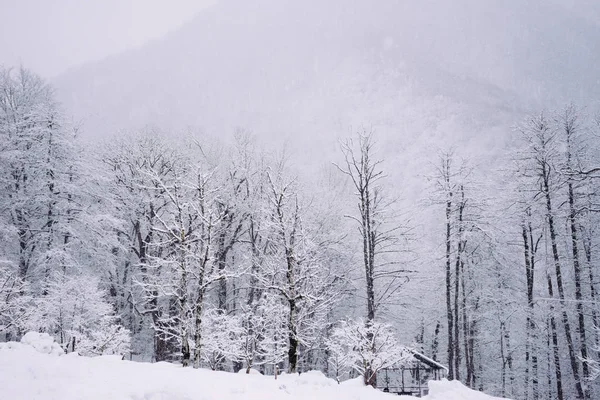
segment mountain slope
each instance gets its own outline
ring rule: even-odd
[[[404,1],[332,0],[325,2],[314,0],[251,1],[225,0],[202,13],[176,32],[134,51],[74,70],[55,80],[61,98],[78,119],[84,119],[87,135],[99,136],[152,124],[167,130],[194,127],[216,135],[228,134],[236,127],[244,127],[269,140],[290,140],[304,147],[335,148],[334,138],[361,124],[374,126],[393,148],[410,146],[414,140],[426,146],[431,142],[473,140],[476,147],[495,146],[488,141],[509,128],[517,116],[530,109],[572,100],[584,103],[598,97],[600,86],[596,69],[600,59],[600,26],[593,15],[600,15],[600,6],[588,0],[577,7],[544,0],[480,2],[476,0],[442,1]]]

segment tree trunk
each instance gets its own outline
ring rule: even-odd
[[[296,239],[296,232],[299,216],[298,204],[296,199],[296,207],[294,217],[294,224],[291,232],[289,236],[289,244],[286,239],[283,229],[283,214],[281,210],[278,211],[280,221],[282,228],[283,240],[285,244],[287,269],[286,273],[287,287],[287,297],[289,309],[288,320],[288,373],[295,373],[298,359],[298,325],[296,319],[297,310],[296,297],[296,278],[298,262],[295,255],[294,250]]]
[[[452,193],[450,190],[447,195],[446,208],[446,269],[445,273],[446,289],[446,299],[448,338],[447,337],[448,369],[448,379],[452,381],[455,377],[454,342],[454,331],[453,324],[454,320],[452,306],[452,300],[451,256],[451,223],[452,201]],[[450,183],[449,170],[445,176],[446,184],[448,187]]]
[[[506,396],[506,359],[504,337],[504,323],[500,321],[500,327],[499,331],[500,335],[499,339],[500,345],[500,352],[502,364],[501,371],[501,396],[504,397]]]
[[[374,261],[373,247],[374,241],[374,235],[371,229],[370,202],[370,195],[368,192],[369,188],[366,188],[361,200],[363,205],[362,217],[363,243],[363,255],[364,261],[367,296],[367,321],[373,321],[375,317],[375,306],[373,265]]]
[[[459,302],[461,274],[460,268],[460,264],[462,241],[460,236],[461,234],[462,228],[459,224],[459,230],[458,247],[455,266],[454,287],[454,319],[453,323],[454,329],[454,341],[453,345],[455,366],[454,371],[454,378],[460,381],[460,366],[461,362],[460,345],[460,326],[459,322],[460,312]]]
[[[194,340],[195,344],[194,351],[194,368],[199,368],[201,359],[202,332],[202,323],[203,303],[205,291],[203,284],[203,278],[201,278],[199,284],[199,288],[197,294],[194,313],[195,313],[195,329]]]
[[[438,320],[435,327],[434,333],[431,350],[431,354],[433,361],[437,361],[438,357],[439,339],[439,335],[441,327],[441,324],[439,320]]]
[[[467,315],[467,300],[465,286],[465,277],[464,264],[465,263],[461,262],[461,280],[462,302],[461,306],[462,318],[463,339],[464,345],[464,354],[466,373],[466,380],[465,384],[469,387],[472,387],[472,378],[473,372],[469,361],[471,357],[470,352],[470,348],[469,343],[471,339],[469,335],[469,321]]]
[[[585,239],[584,244],[584,248],[586,259],[590,288],[590,299],[593,305],[592,308],[592,318],[593,326],[600,327],[600,319],[598,316],[597,307],[595,306],[596,302],[596,291],[594,270],[594,266],[592,263],[592,236],[590,233]],[[600,357],[600,331],[597,329],[595,329],[595,348],[598,349],[597,357]]]
[[[460,319],[461,309],[459,300],[460,296],[460,285],[462,280],[461,269],[463,262],[462,258],[465,247],[465,243],[463,238],[464,230],[463,217],[465,204],[464,191],[462,184],[459,188],[460,194],[460,200],[458,208],[458,226],[457,251],[455,264],[454,299],[454,345],[453,345],[455,354],[454,358],[455,364],[455,379],[460,380],[461,355],[460,332]]]
[[[560,260],[558,250],[556,233],[555,229],[553,211],[549,186],[549,174],[548,167],[545,163],[543,166],[543,186],[546,202],[548,224],[551,242],[552,252],[555,268],[558,292],[561,305],[562,319],[568,350],[571,368],[575,382],[575,386],[578,398],[582,399],[584,396],[579,374],[579,365],[575,353],[569,320],[566,308],[565,297]]]
[[[289,304],[290,312],[288,320],[288,340],[289,344],[288,353],[288,372],[291,374],[296,372],[298,357],[298,341],[296,329],[296,325],[294,320],[295,316],[295,309],[296,307],[294,299],[289,300]]]
[[[471,384],[471,388],[475,389],[477,384],[476,379],[477,379],[477,375],[475,371],[475,338],[477,330],[477,323],[474,319],[469,325],[469,338],[468,342],[469,352],[468,366],[468,370],[470,374]],[[476,299],[475,304],[474,311],[476,312],[478,308],[479,299]]]
[[[526,322],[525,377],[524,385],[525,399],[528,399],[529,383],[531,381],[533,400],[539,400],[538,360],[537,357],[535,333],[536,329],[535,323],[534,304],[533,295],[535,278],[535,256],[541,235],[536,242],[531,225],[523,223],[522,228],[522,235],[524,247],[525,265],[527,292],[527,302],[528,304]]]
[[[220,277],[218,283],[218,312],[222,314],[227,314],[227,279],[224,277]],[[225,269],[226,263],[226,253],[220,251],[217,258],[218,269],[220,274],[223,274]]]
[[[510,384],[511,394],[513,391],[513,385],[514,377],[512,369],[512,352],[510,344],[510,334],[504,322],[500,322],[500,346],[502,362],[501,377],[501,396],[505,397],[507,393],[506,387],[507,373]]]
[[[529,245],[529,241],[526,227],[524,223],[522,226],[522,235],[524,246],[525,267],[526,275],[528,306],[526,325],[525,361],[524,384],[524,400],[528,400],[530,376],[530,363],[531,341],[531,334],[530,325],[532,316],[531,312],[529,292],[533,282],[532,281],[530,275],[532,271],[530,264]]]
[[[560,361],[560,354],[558,344],[558,338],[555,318],[554,317],[554,307],[552,304],[550,307],[550,331],[552,342],[553,358],[556,381],[557,399],[562,400],[564,399],[562,384],[562,375]],[[547,274],[548,293],[551,300],[553,297],[553,287],[551,278],[549,274]]]
[[[19,243],[19,278],[25,280],[29,267],[27,252],[27,243],[28,245],[27,236],[27,231],[25,228],[21,227],[23,224],[22,212],[18,209],[16,213],[19,227],[18,231]]]
[[[372,228],[371,223],[371,197],[370,188],[367,184],[362,196],[363,208],[363,248],[365,267],[365,272],[367,291],[367,324],[371,324],[375,318],[374,272],[375,252],[375,233]],[[365,384],[374,387],[376,386],[376,374],[371,365],[368,365],[365,370]],[[367,338],[369,342],[373,343],[373,334],[369,331]]]
[[[576,306],[578,321],[578,327],[580,342],[583,379],[586,383],[589,378],[588,354],[584,312],[582,300],[581,265],[580,267],[579,249],[578,234],[576,218],[576,211],[574,201],[574,192],[572,182],[568,182],[569,209],[569,220],[571,232],[571,239],[574,275]],[[583,394],[585,399],[589,399],[590,395],[587,383]]]
[[[187,275],[187,267],[185,257],[185,233],[182,229],[181,235],[180,252],[180,271],[179,294],[179,306],[181,330],[181,335],[180,339],[181,341],[182,363],[183,367],[187,367],[189,365],[191,356],[189,343],[188,320],[189,315],[188,312],[187,288],[188,284]],[[196,347],[198,346],[198,342],[196,342]]]
[[[510,388],[510,397],[514,397],[514,378],[512,349],[511,345],[510,336],[510,332],[505,324],[504,329],[505,329],[504,334],[506,346],[507,358],[507,363],[509,376]]]

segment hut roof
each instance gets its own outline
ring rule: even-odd
[[[411,350],[412,355],[413,353],[414,358],[423,363],[434,369],[442,369],[448,372],[448,368],[447,367],[432,359],[418,352],[414,351]]]

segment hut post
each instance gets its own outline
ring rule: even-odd
[[[405,370],[404,367],[401,367],[401,374],[402,388],[402,392],[405,392],[405,379],[404,374]]]
[[[421,389],[420,372],[420,367],[418,362],[417,364],[416,372],[416,376],[418,391],[418,397],[421,397]]]

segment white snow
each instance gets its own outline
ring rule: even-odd
[[[429,400],[502,400],[498,397],[493,397],[480,392],[471,390],[467,388],[458,381],[450,381],[445,380],[441,381],[430,381],[429,384],[430,394],[423,398]]]
[[[166,363],[139,363],[122,360],[114,356],[103,356],[91,358],[74,355],[60,356],[55,343],[49,343],[47,334],[28,333],[21,343],[12,342],[0,344],[0,398],[15,400],[55,399],[60,400],[84,399],[89,400],[232,400],[236,399],[253,400],[299,400],[303,399],[322,400],[362,400],[411,399],[381,392],[369,387],[364,387],[359,378],[339,384],[316,371],[295,375],[282,374],[276,381],[272,376],[265,376],[255,373],[250,374],[219,372],[201,369],[196,370]],[[431,393],[425,400],[495,400],[490,396],[469,390],[458,382],[430,382]]]
[[[34,350],[40,353],[49,354],[59,356],[65,353],[59,344],[55,342],[53,338],[48,333],[28,332],[22,338],[20,343],[14,342],[0,343],[0,350],[18,350],[25,349],[25,351],[29,351]]]

